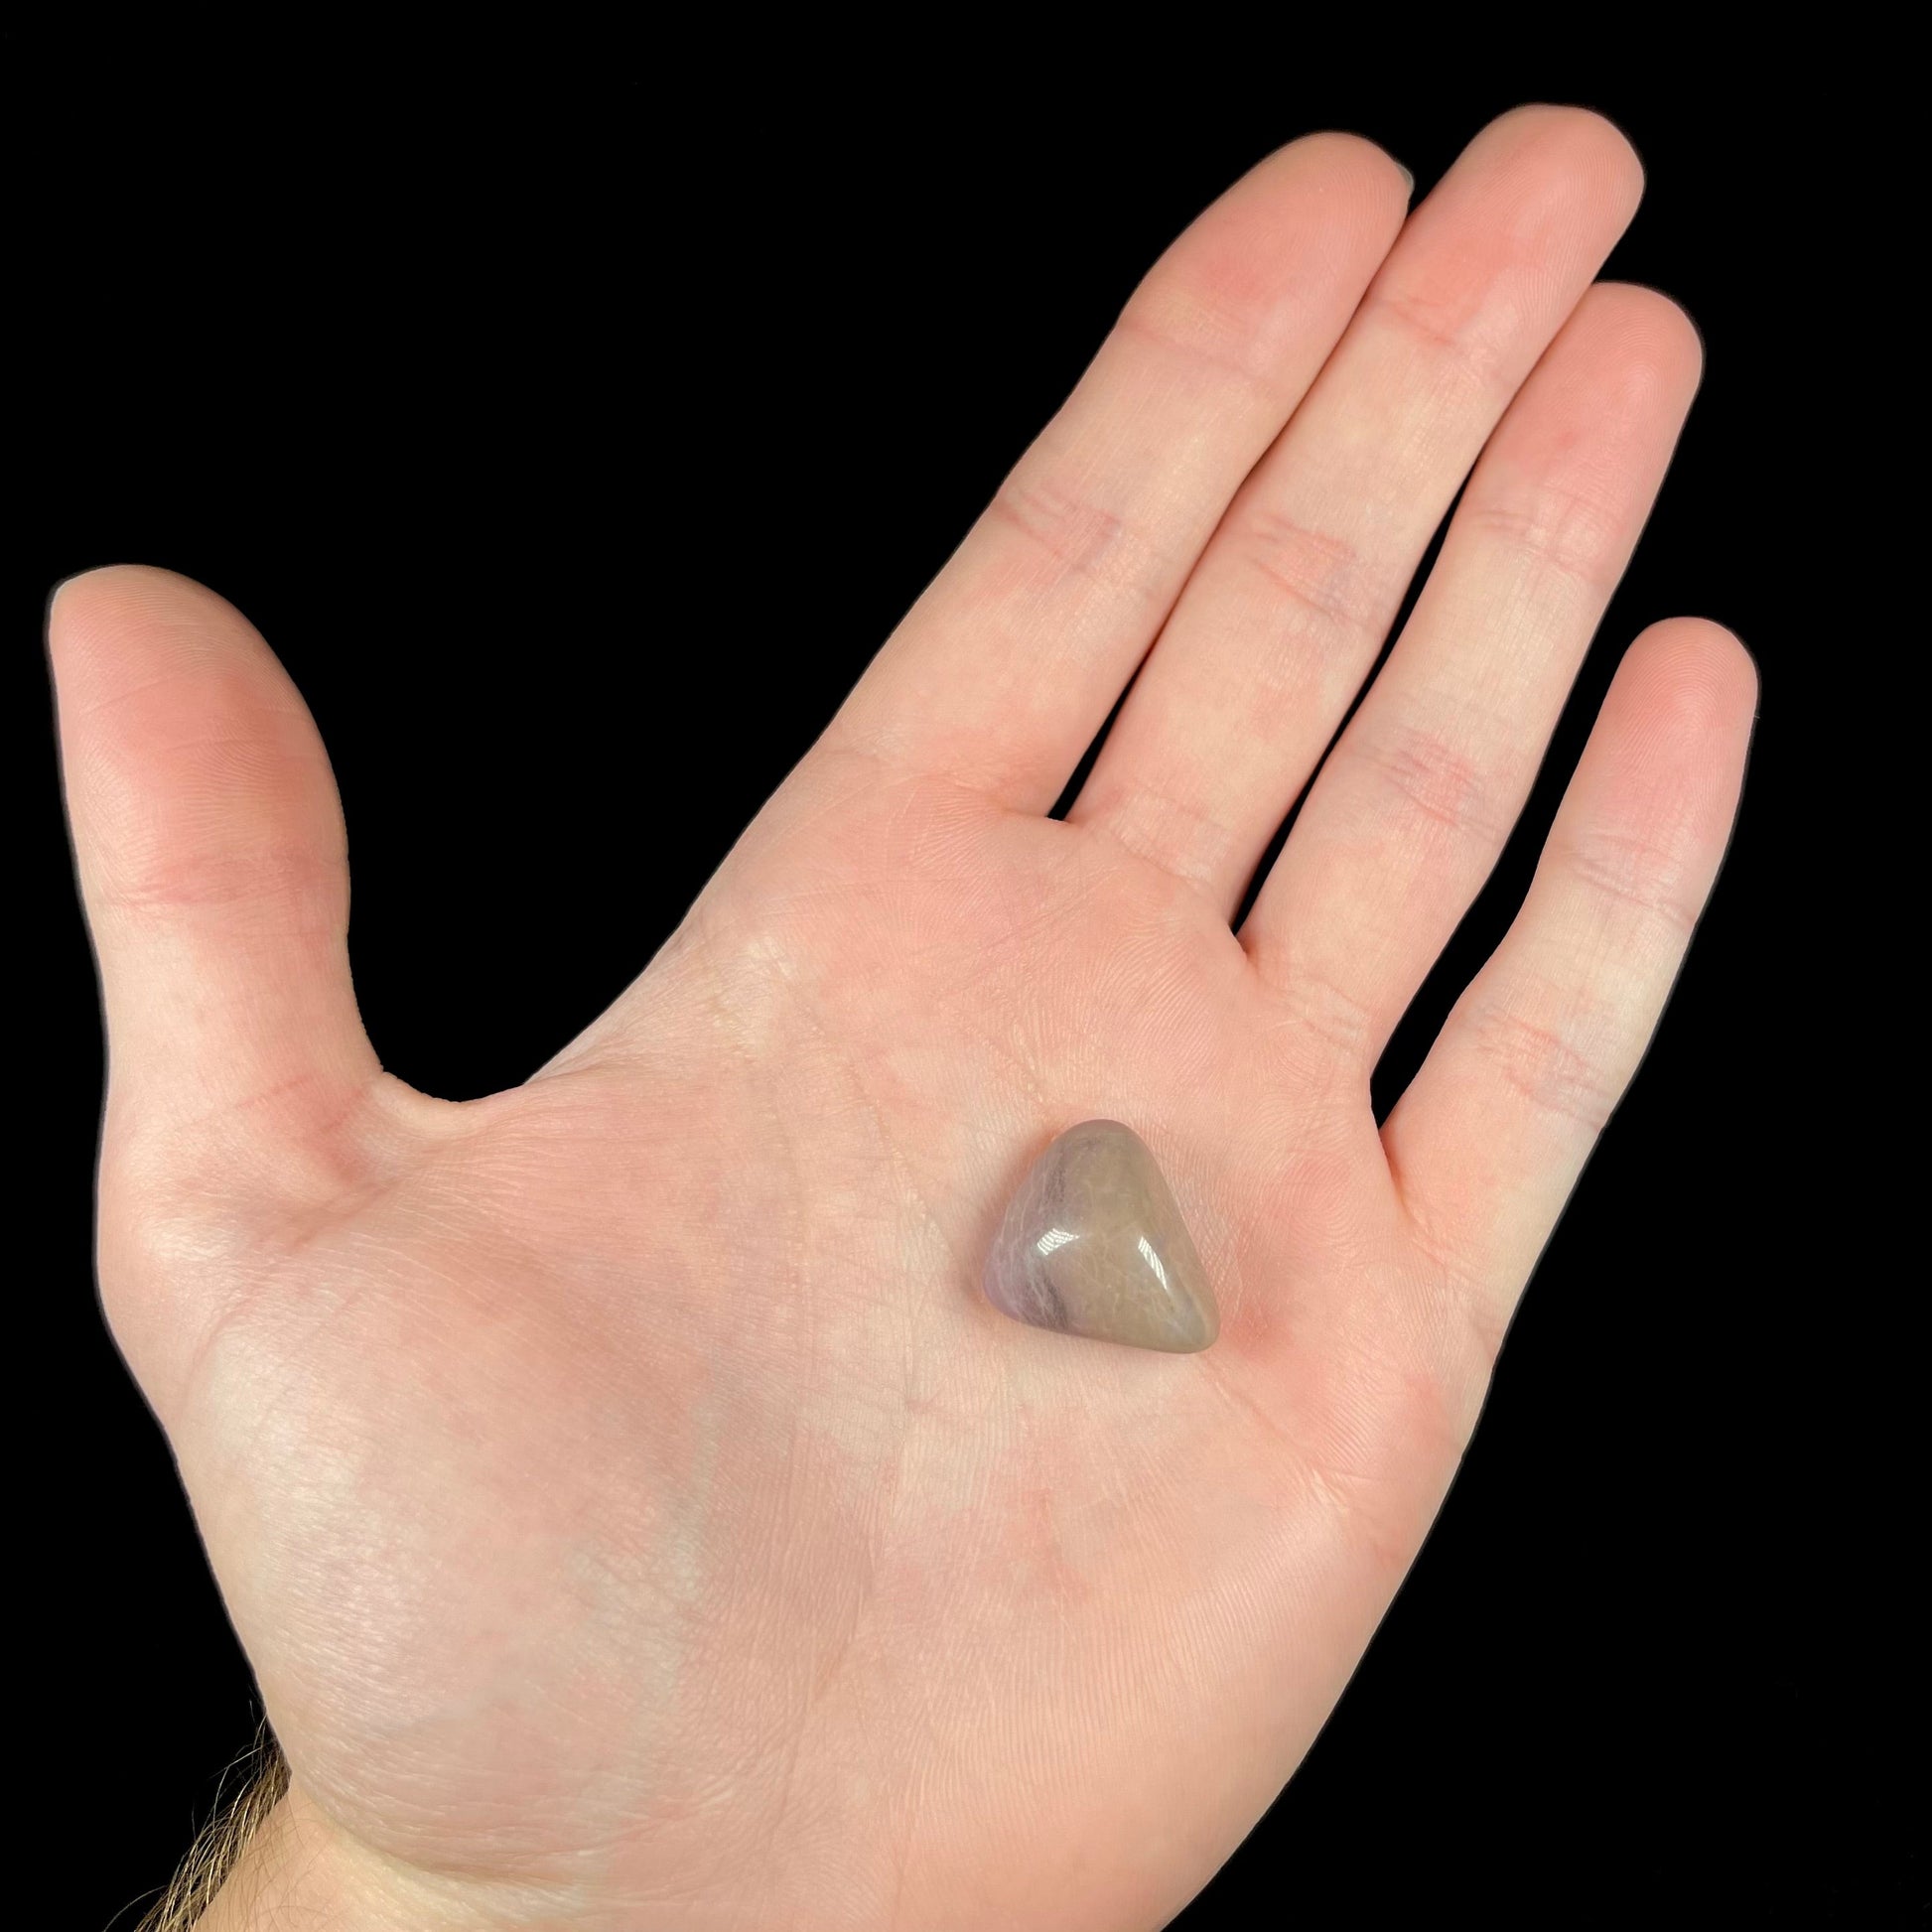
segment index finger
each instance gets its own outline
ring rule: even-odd
[[[904,769],[940,771],[1021,809],[1050,806],[1133,673],[1239,484],[1276,437],[1334,345],[1402,223],[1410,188],[1402,170],[1374,145],[1352,135],[1320,134],[1295,142],[1256,167],[1182,234],[1141,284],[1084,377],[850,697],[832,733]]]

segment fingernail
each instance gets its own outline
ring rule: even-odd
[[[1412,198],[1414,194],[1416,178],[1410,170],[1397,163],[1398,170],[1402,175]]]

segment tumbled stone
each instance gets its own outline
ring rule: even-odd
[[[995,1307],[1025,1322],[1064,1332],[1172,1352],[1194,1352],[1209,1346],[1218,1333],[1218,1310],[1191,1238],[1153,1155],[1139,1137],[1119,1122],[1093,1119],[1063,1132],[1037,1157],[1008,1209],[985,1266],[984,1291]]]

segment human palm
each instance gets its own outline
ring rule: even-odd
[[[1647,633],[1620,670],[1520,917],[1381,1131],[1367,1095],[1379,1049],[1491,864],[1653,492],[1697,376],[1696,340],[1661,297],[1588,284],[1637,194],[1628,148],[1592,116],[1535,108],[1490,127],[1405,227],[1405,184],[1366,142],[1317,136],[1265,162],[1170,251],[1066,408],[635,986],[523,1087],[463,1106],[426,1099],[379,1072],[348,992],[340,819],[314,728],[259,640],[209,593],[153,571],[103,571],[65,587],[52,624],[70,796],[114,1042],[102,1198],[102,1279],[116,1331],[168,1430],[292,1774],[279,1878],[223,1905],[237,1925],[274,1886],[328,1898],[343,1924],[908,1928],[1153,1926],[1198,1888],[1280,1787],[1335,1700],[1448,1485],[1516,1293],[1652,1026],[1727,834],[1753,696],[1748,661],[1722,631],[1683,621]],[[1027,1163],[1060,1130],[1097,1115],[1134,1125],[1168,1172],[1222,1304],[1220,1340],[1174,1358],[1017,1326],[978,1296],[980,1261]],[[1387,666],[1323,762],[1431,533],[1475,463],[1441,560]],[[1138,665],[1139,679],[1066,822],[1045,812]],[[1321,774],[1238,935],[1229,925],[1274,830],[1315,766]]]

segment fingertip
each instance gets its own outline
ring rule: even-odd
[[[130,563],[95,566],[57,582],[49,596],[50,621],[58,614],[64,627],[90,621],[98,615],[119,617],[192,605],[201,608],[232,608],[198,581],[162,567]]]
[[[1585,388],[1588,409],[1602,421],[1621,425],[1668,418],[1673,436],[1696,396],[1703,374],[1702,341],[1685,312],[1670,297],[1638,284],[1599,281],[1587,289],[1559,337],[1560,347],[1545,359],[1553,367],[1559,360]]]
[[[1711,620],[1685,617],[1667,620],[1649,626],[1630,646],[1613,687],[1635,757],[1658,758],[1708,774],[1741,764],[1755,723],[1759,686],[1756,660],[1733,631]]]
[[[1713,685],[1736,708],[1755,713],[1761,694],[1762,679],[1758,659],[1742,638],[1726,626],[1710,620],[1686,620],[1696,634],[1695,648],[1705,653],[1710,662]]]
[[[1603,164],[1621,183],[1633,207],[1643,195],[1647,184],[1647,172],[1639,150],[1627,132],[1599,108],[1574,106],[1562,110],[1575,118],[1579,126],[1579,139],[1587,139]]]
[[[1247,180],[1258,184],[1279,177],[1284,185],[1294,183],[1299,191],[1313,187],[1327,203],[1330,223],[1339,215],[1345,220],[1381,232],[1384,247],[1405,220],[1414,191],[1414,176],[1378,143],[1363,134],[1341,129],[1322,129],[1302,135],[1278,148],[1252,170]]]
[[[268,655],[253,626],[231,604],[194,579],[153,565],[115,564],[82,571],[58,583],[49,596],[46,642],[64,710],[71,703],[85,708],[173,672],[239,655],[241,661]]]
[[[1302,151],[1343,175],[1357,177],[1373,183],[1376,192],[1401,204],[1405,207],[1414,191],[1416,177],[1380,144],[1369,137],[1346,129],[1327,129],[1302,137],[1282,152]]]
[[[1548,167],[1566,180],[1580,181],[1602,190],[1628,218],[1644,193],[1645,175],[1642,162],[1630,138],[1604,114],[1589,107],[1531,101],[1508,111],[1484,127],[1472,145],[1494,141],[1534,154],[1540,167]]]
[[[90,567],[57,581],[50,593],[48,602],[50,614],[82,608],[94,598],[130,577],[143,573],[148,567],[128,564],[112,564]]]
[[[98,594],[98,581],[126,568],[122,566],[102,566],[77,572],[58,581],[49,592],[46,609],[46,634],[50,649],[58,651],[66,640],[73,635],[76,623]]]
[[[1179,235],[1130,300],[1129,315],[1164,339],[1221,361],[1233,359],[1298,398],[1304,385],[1284,379],[1317,343],[1332,344],[1406,219],[1409,190],[1401,168],[1372,141],[1351,133],[1317,132],[1295,140],[1258,163]]]
[[[1655,676],[1707,695],[1716,707],[1726,710],[1755,708],[1761,682],[1757,660],[1735,631],[1714,620],[1687,616],[1663,620],[1647,627],[1633,642],[1629,656],[1643,666],[1655,663]]]
[[[127,565],[106,565],[77,572],[56,583],[49,595],[47,610],[47,632],[50,649],[58,656],[68,652],[97,628],[102,610],[124,598],[130,579],[138,579],[143,567]]]
[[[1579,311],[1592,314],[1622,337],[1636,353],[1658,368],[1676,373],[1687,372],[1694,378],[1701,372],[1704,356],[1703,336],[1683,306],[1666,293],[1639,283],[1609,280],[1596,282],[1588,291]]]
[[[1628,134],[1604,110],[1585,104],[1552,100],[1531,100],[1507,111],[1491,125],[1519,124],[1574,143],[1603,159],[1641,184],[1644,171],[1640,156]]]

